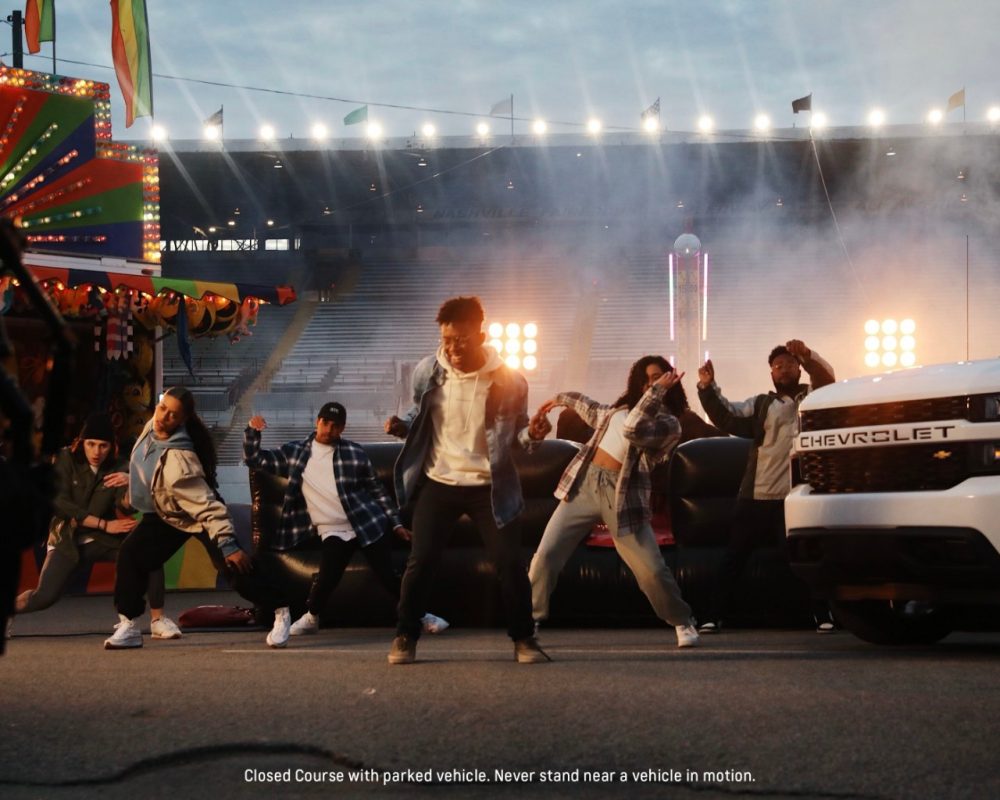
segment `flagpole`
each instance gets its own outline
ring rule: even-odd
[[[514,109],[513,105],[514,97],[512,93],[510,96],[510,120],[511,140],[512,144],[514,140]]]
[[[56,33],[56,11],[55,4],[53,1],[51,12],[52,10],[52,74],[57,75],[56,43],[57,38]]]

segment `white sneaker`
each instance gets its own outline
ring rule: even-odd
[[[308,611],[289,627],[289,634],[293,636],[316,634],[319,628],[319,622],[318,618]]]
[[[450,623],[444,619],[429,613],[424,615],[421,619],[423,630],[430,634],[437,634],[441,633],[450,627]]]
[[[152,620],[150,625],[151,637],[154,639],[162,639],[166,640],[173,639],[178,639],[182,637],[182,633],[178,626],[169,618],[165,616]]]
[[[288,607],[284,607],[275,610],[274,622],[272,630],[268,634],[266,638],[266,643],[273,648],[284,648],[287,644],[290,633],[290,611]]]
[[[136,648],[142,647],[143,643],[141,630],[136,623],[123,615],[119,614],[120,622],[116,625],[114,634],[104,641],[104,648],[108,650]]]
[[[680,648],[693,647],[698,645],[700,639],[699,634],[694,625],[690,624],[685,625],[675,626],[678,646]]]

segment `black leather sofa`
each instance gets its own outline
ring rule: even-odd
[[[661,548],[695,614],[706,611],[714,575],[729,533],[731,513],[748,452],[748,442],[733,438],[691,440],[679,447],[669,465],[654,473],[654,504],[669,507],[675,543]],[[549,625],[606,626],[659,624],[631,574],[612,547],[595,544],[601,537],[581,544],[564,571],[552,599]],[[471,523],[465,518],[458,525],[440,563],[428,610],[460,625],[487,626],[503,625],[503,610],[494,570]],[[778,542],[756,554],[738,589],[735,623],[788,625],[808,622],[805,591],[786,568]],[[294,615],[300,613],[319,559],[318,549],[276,554],[266,546],[278,522],[286,480],[259,472],[251,472],[252,536],[257,552],[274,563],[270,565],[289,587]],[[526,505],[522,521],[522,544],[526,566],[557,503],[552,492],[578,445],[562,440],[548,440],[533,454],[516,454]],[[389,626],[395,624],[395,602],[370,574],[366,561],[356,554],[322,616],[325,625]],[[392,467],[402,445],[397,442],[365,445],[380,478],[392,493]],[[405,542],[395,541],[394,564],[402,573],[408,550]]]

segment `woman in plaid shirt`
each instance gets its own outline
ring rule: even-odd
[[[690,610],[659,550],[650,522],[650,471],[668,458],[680,439],[680,424],[664,402],[669,391],[679,383],[684,374],[675,372],[668,362],[660,356],[644,356],[631,367],[626,392],[612,405],[603,405],[577,392],[564,392],[542,404],[535,415],[540,418],[559,405],[571,408],[596,431],[567,467],[554,494],[562,500],[547,525],[529,569],[534,617],[537,623],[549,616],[549,600],[559,574],[576,547],[587,537],[596,522],[603,521],[611,531],[616,550],[635,575],[638,584],[661,619],[675,627],[679,647],[693,647],[698,641]]]

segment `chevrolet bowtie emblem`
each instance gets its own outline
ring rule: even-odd
[[[953,455],[952,451],[940,450],[933,453],[933,457],[938,460],[944,460],[949,458]]]

